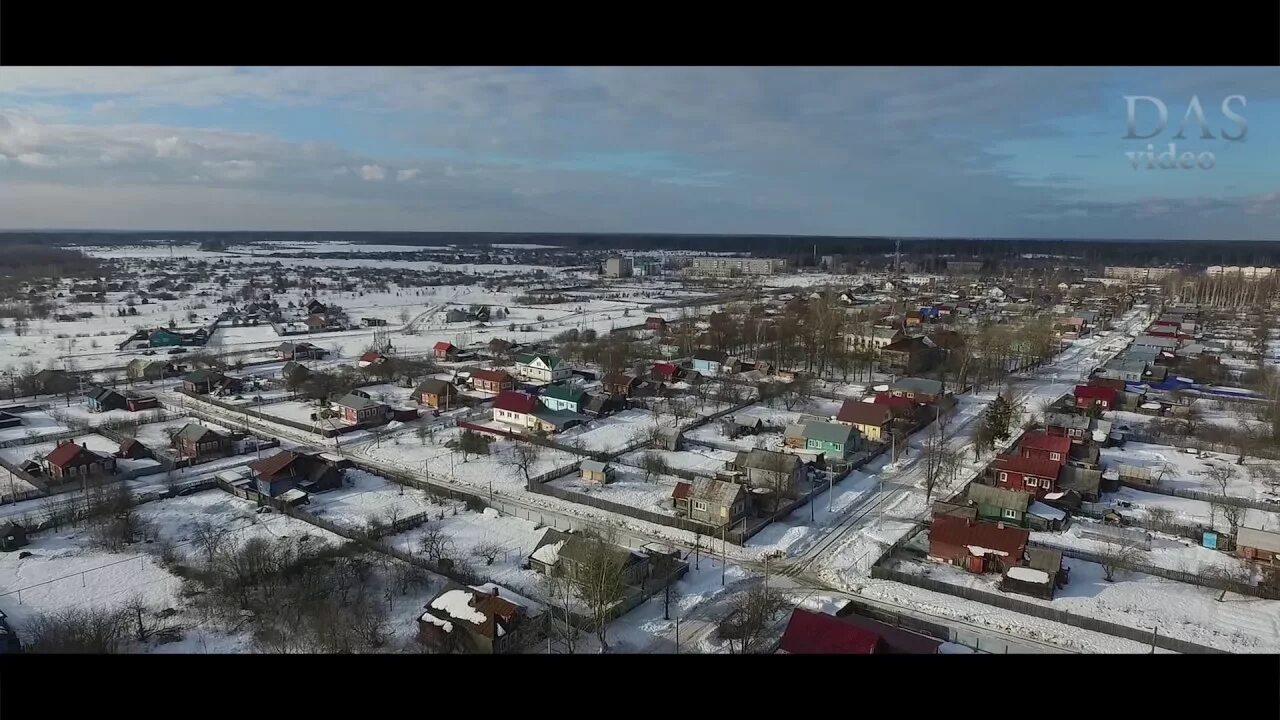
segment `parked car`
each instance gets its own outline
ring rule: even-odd
[[[153,356],[156,354],[155,350],[151,350],[150,349],[142,351],[141,355],[148,356]]]
[[[171,355],[182,354],[188,351],[184,348],[174,348],[170,350],[169,349],[168,354]]]

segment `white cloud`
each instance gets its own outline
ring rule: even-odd
[[[367,181],[380,181],[384,180],[386,176],[386,172],[384,168],[378,165],[363,165],[359,171],[360,176]]]
[[[417,168],[411,168],[409,169],[403,169],[398,171],[396,177],[397,177],[397,181],[404,182],[411,180],[420,174],[421,170]]]
[[[226,161],[205,161],[200,164],[213,176],[226,180],[245,180],[258,178],[263,175],[264,168],[255,161],[247,160],[228,160]]]
[[[192,154],[192,145],[183,141],[182,139],[176,136],[169,137],[155,140],[156,156],[160,158],[189,158]]]
[[[21,153],[15,159],[20,163],[29,167],[48,168],[56,166],[57,162],[49,156],[41,153]]]

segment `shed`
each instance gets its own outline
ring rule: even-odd
[[[16,550],[29,544],[27,537],[26,529],[22,526],[12,522],[8,522],[0,525],[0,551],[10,552]]]
[[[608,483],[612,478],[615,470],[607,463],[595,460],[583,460],[580,465],[581,477],[585,480],[602,483]]]

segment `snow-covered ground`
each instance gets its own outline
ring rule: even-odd
[[[541,576],[534,571],[520,568],[547,530],[536,523],[523,519],[501,514],[491,508],[479,513],[467,510],[455,502],[432,508],[438,514],[429,523],[385,539],[395,547],[406,552],[421,554],[421,539],[432,528],[440,528],[448,537],[451,546],[446,556],[471,563],[480,575],[534,599],[540,599],[545,595],[538,588]],[[487,559],[477,555],[475,550],[486,545],[493,545],[497,551],[493,565],[487,564]]]
[[[0,442],[51,435],[64,432],[68,432],[70,428],[60,423],[46,411],[37,410],[18,414],[22,424],[15,427],[0,429]]]
[[[343,486],[337,489],[312,495],[309,510],[316,515],[341,525],[356,528],[365,528],[370,520],[380,520],[388,523],[395,519],[401,519],[441,507],[422,491],[396,484],[380,476],[352,467],[345,472]]]
[[[91,412],[87,405],[81,404],[73,404],[69,406],[51,406],[48,413],[59,420],[69,418],[74,422],[87,424],[94,427],[108,423],[117,422],[144,422],[165,412],[159,408],[134,412],[126,410],[112,410],[100,412]]]
[[[58,443],[54,441],[0,449],[0,456],[12,464],[19,465],[29,459],[43,458],[56,449]],[[119,443],[103,436],[94,434],[73,437],[73,441],[99,454],[112,455],[119,449]],[[149,459],[125,459],[121,458],[116,461],[117,469],[123,472],[158,465],[157,461]]]
[[[616,479],[607,484],[584,480],[574,475],[550,481],[548,485],[565,490],[581,493],[599,500],[607,501],[669,516],[675,516],[671,498],[677,483],[682,481],[679,477],[662,475],[647,481],[642,471],[624,466],[618,466]]]
[[[697,473],[709,477],[714,476],[715,472],[726,468],[726,463],[735,459],[735,453],[723,450],[712,450],[694,446],[687,449],[676,451],[657,449],[642,449],[630,452],[620,457],[620,462],[635,466],[641,465],[646,454],[657,453],[670,468]]]
[[[1221,568],[1234,569],[1241,566],[1241,561],[1230,554],[1206,548],[1188,539],[1161,533],[1152,533],[1151,549],[1140,553],[1139,562],[1166,569],[1198,574],[1210,568]],[[1096,524],[1086,519],[1076,518],[1068,529],[1060,533],[1048,532],[1031,532],[1031,540],[1051,545],[1098,553],[1104,552],[1114,547],[1105,542],[1080,536],[1081,532]]]
[[[1148,630],[1155,627],[1161,634],[1234,652],[1280,652],[1280,601],[1230,595],[1221,602],[1216,601],[1222,592],[1143,574],[1124,571],[1117,573],[1114,582],[1106,582],[1102,567],[1096,563],[1066,557],[1064,564],[1070,569],[1070,582],[1050,601],[1019,595],[1014,598],[1134,628]],[[976,575],[954,566],[937,563],[893,560],[890,567],[906,572],[926,575],[936,580],[998,593],[999,576],[995,574]]]
[[[1155,507],[1166,508],[1173,512],[1176,519],[1185,524],[1211,525],[1221,531],[1229,530],[1229,525],[1219,512],[1215,512],[1209,502],[1193,499],[1148,492],[1127,487],[1122,487],[1115,493],[1104,494],[1104,501],[1110,504],[1123,515],[1134,514],[1145,518],[1147,508]],[[1257,510],[1249,509],[1241,521],[1241,526],[1280,532],[1280,514]],[[1120,505],[1124,501],[1128,506]]]
[[[1174,447],[1136,442],[1127,442],[1123,448],[1105,448],[1100,452],[1106,468],[1124,465],[1146,468],[1155,476],[1159,476],[1161,487],[1215,493],[1221,493],[1221,487],[1205,473],[1215,466],[1234,468],[1234,474],[1227,486],[1227,495],[1251,499],[1276,498],[1270,487],[1254,477],[1249,468],[1275,463],[1268,460],[1249,458],[1241,465],[1236,465],[1236,457],[1211,452],[1213,457],[1203,459]]]

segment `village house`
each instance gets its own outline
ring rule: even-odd
[[[341,487],[343,471],[320,454],[307,454],[291,451],[282,451],[274,455],[257,461],[249,465],[254,483],[260,493],[273,498],[295,489],[307,493],[316,493]]]
[[[1002,521],[1012,525],[1022,526],[1026,524],[1025,516],[1032,497],[1029,493],[1002,488],[971,483],[967,491],[967,498],[970,504],[975,507],[979,519],[995,522]]]
[[[1068,460],[1072,447],[1071,438],[1053,435],[1039,431],[1030,431],[1023,435],[1018,444],[1018,453],[1021,457],[1029,459],[1046,460],[1063,464]]]
[[[223,384],[228,377],[219,372],[206,369],[198,369],[182,377],[184,389],[188,392],[202,394],[207,394],[213,392],[215,388]]]
[[[805,467],[799,458],[793,454],[769,451],[758,448],[737,453],[734,460],[728,463],[728,469],[742,472],[750,487],[771,490],[775,495],[775,502],[781,497],[788,497],[794,493],[796,485],[805,474]]]
[[[321,314],[312,314],[305,317],[304,324],[310,332],[315,332],[324,330],[332,325],[327,317]]]
[[[494,584],[470,587],[450,581],[441,592],[429,602],[419,620],[419,642],[441,651],[472,654],[502,654],[518,651],[536,632],[535,620],[540,614],[540,606]]]
[[[73,441],[60,441],[56,448],[45,456],[46,473],[52,482],[59,483],[80,479],[99,477],[115,471],[115,462],[114,458],[91,451],[82,443],[78,444]]]
[[[121,442],[114,456],[123,459],[136,459],[153,458],[153,452],[148,448],[135,438],[127,438]]]
[[[375,425],[387,421],[391,413],[390,407],[383,403],[376,401],[359,391],[353,391],[331,402],[332,409],[337,411],[346,423],[357,425]]]
[[[16,523],[9,521],[0,524],[0,551],[7,552],[16,551],[29,544],[26,528]],[[4,616],[0,611],[0,636],[5,635],[2,621]]]
[[[538,396],[539,401],[547,408],[554,411],[565,410],[576,413],[580,411],[585,392],[577,388],[566,385],[553,385],[544,389]]]
[[[941,381],[922,378],[908,377],[895,379],[891,386],[891,394],[896,397],[905,397],[919,404],[933,405],[943,398],[943,385]]]
[[[537,426],[537,419],[534,414],[539,405],[538,399],[534,396],[516,391],[508,390],[500,393],[495,400],[493,406],[493,419],[502,423],[516,426],[523,429],[530,429]]]
[[[838,423],[816,422],[808,422],[804,424],[803,436],[805,440],[805,449],[811,452],[823,454],[828,460],[841,461],[845,460],[853,451],[858,439],[855,430],[851,425]]]
[[[520,354],[515,357],[516,375],[523,380],[528,381],[546,383],[558,382],[568,378],[572,375],[572,368],[559,357],[550,355]]]
[[[610,415],[625,409],[626,405],[620,396],[604,394],[590,394],[580,411],[589,416],[602,417]]]
[[[634,375],[627,373],[615,373],[605,375],[602,380],[602,388],[604,392],[623,397],[631,397],[635,395],[637,390],[642,385],[642,380]]]
[[[85,403],[91,412],[102,412],[125,409],[126,404],[126,396],[112,389],[98,386],[91,389],[85,393]]]
[[[680,367],[672,363],[660,362],[654,364],[650,370],[650,376],[655,382],[664,383],[672,382],[679,379],[681,375]]]
[[[1046,428],[1046,433],[1052,436],[1064,437],[1068,438],[1073,442],[1083,442],[1089,437],[1093,420],[1085,415],[1067,413],[1047,412],[1044,416],[1044,421]]]
[[[379,364],[387,362],[388,358],[380,352],[374,351],[365,351],[357,360],[357,367],[362,368],[368,367],[375,364]]]
[[[511,353],[515,346],[514,342],[499,338],[492,338],[486,346],[489,354],[498,357],[504,357]]]
[[[777,650],[777,654],[902,654],[921,655],[938,654],[943,641],[854,614],[835,616],[798,607],[793,610]]]
[[[194,423],[187,423],[174,436],[174,445],[181,458],[202,461],[226,455],[232,450],[232,439],[204,426]]]
[[[303,308],[308,314],[317,315],[328,314],[328,309],[326,305],[314,298],[310,298]]]
[[[79,380],[60,369],[46,369],[38,372],[34,375],[33,381],[38,394],[63,394],[72,392],[79,387]]]
[[[1022,565],[1026,546],[1029,540],[1029,531],[1001,523],[977,522],[958,517],[946,516],[934,516],[929,533],[929,555],[931,559],[959,566],[973,573],[1003,572],[1008,568]]]
[[[278,358],[289,361],[305,359],[320,359],[327,355],[326,351],[310,343],[304,342],[295,343],[286,341],[277,346],[275,351]]]
[[[710,478],[699,478],[691,482],[679,482],[672,493],[673,509],[692,520],[715,526],[727,525],[732,526],[748,514],[748,499],[746,490],[743,485]]]
[[[1077,385],[1074,392],[1075,407],[1086,410],[1097,407],[1104,411],[1116,409],[1117,393],[1116,388],[1096,385]]]
[[[651,316],[645,319],[645,330],[661,333],[665,332],[666,328],[666,323],[663,318],[655,316]]]
[[[515,379],[508,373],[502,370],[481,369],[472,371],[470,377],[473,389],[477,391],[497,394],[508,390],[512,390],[515,386]]]
[[[313,372],[305,366],[295,361],[289,361],[284,364],[281,369],[280,374],[282,380],[289,384],[296,385],[300,385],[305,382],[312,376]]]
[[[728,357],[725,352],[706,349],[700,349],[693,354],[691,361],[692,368],[702,374],[710,376],[716,376],[722,373]]]
[[[893,417],[892,410],[886,405],[850,399],[844,401],[836,417],[837,422],[846,423],[855,428],[862,439],[869,442],[882,442],[887,439]]]
[[[542,574],[568,578],[576,582],[585,582],[590,568],[591,557],[596,549],[594,539],[576,532],[566,532],[547,528],[529,557],[530,569]],[[619,545],[609,544],[607,550],[622,571],[625,584],[636,586],[642,585],[652,569],[649,556],[645,552],[634,551]]]
[[[935,358],[935,349],[929,341],[921,337],[906,337],[879,348],[879,367],[882,372],[897,374],[913,374],[927,371],[933,367]]]
[[[1063,463],[1045,459],[1032,459],[1020,456],[998,455],[993,464],[993,470],[999,487],[1031,493],[1038,499],[1056,490],[1058,478],[1063,468]]]
[[[133,381],[157,381],[171,376],[177,372],[173,364],[165,361],[137,358],[126,364],[126,377]]]
[[[419,403],[435,409],[450,409],[458,405],[459,394],[456,387],[450,382],[437,379],[427,379],[420,383],[413,392],[413,396]]]
[[[436,359],[441,360],[451,360],[457,355],[459,351],[457,347],[446,341],[440,341],[435,344],[433,348],[433,354]]]

